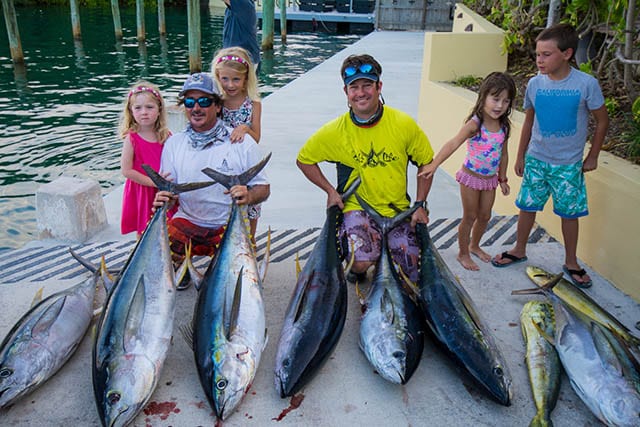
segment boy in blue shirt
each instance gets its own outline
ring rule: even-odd
[[[562,268],[575,285],[584,288],[591,286],[591,278],[579,264],[577,258],[578,218],[588,214],[586,189],[583,174],[596,169],[598,158],[608,127],[609,119],[600,86],[595,78],[572,67],[570,63],[574,56],[578,42],[578,35],[574,28],[567,24],[558,24],[543,30],[536,39],[536,65],[540,73],[529,80],[524,101],[525,119],[523,124],[515,167],[515,173],[523,178],[522,185],[515,204],[520,210],[517,229],[517,239],[515,247],[496,256],[492,261],[494,266],[503,267],[526,260],[526,244],[538,211],[542,211],[550,195],[553,201],[554,211],[560,217],[565,248],[565,262]],[[587,140],[589,115],[595,120],[595,129],[591,138],[591,148],[583,161],[584,148]]]

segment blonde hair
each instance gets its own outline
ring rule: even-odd
[[[215,56],[211,65],[212,74],[218,85],[224,94],[219,78],[219,70],[224,67],[228,67],[240,73],[245,74],[246,78],[246,88],[247,94],[251,100],[256,101],[260,100],[258,92],[258,83],[254,65],[247,50],[240,47],[231,47],[220,49]]]
[[[170,135],[170,131],[167,124],[167,115],[164,100],[157,86],[144,80],[140,80],[131,86],[125,99],[123,110],[118,128],[118,132],[121,138],[125,138],[130,132],[136,132],[138,129],[138,125],[133,116],[131,109],[131,103],[134,98],[141,94],[145,94],[149,95],[157,102],[159,109],[159,114],[155,124],[154,129],[158,137],[158,142],[163,143]]]

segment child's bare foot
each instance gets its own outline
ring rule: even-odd
[[[459,255],[458,254],[457,259],[460,263],[465,269],[473,271],[477,271],[479,270],[479,266],[472,260],[469,254],[465,254],[467,255]]]
[[[484,251],[480,248],[479,247],[475,248],[469,248],[470,253],[476,256],[484,262],[486,263],[490,262],[492,258],[491,255]]]

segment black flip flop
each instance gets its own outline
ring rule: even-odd
[[[528,260],[527,256],[519,257],[513,255],[508,253],[507,251],[506,251],[501,254],[501,259],[508,259],[512,262],[504,263],[499,263],[494,259],[493,258],[491,262],[494,267],[501,268],[509,266],[526,261]]]
[[[578,270],[573,269],[569,269],[566,265],[563,265],[563,271],[569,276],[569,280],[576,286],[584,289],[588,288],[592,286],[592,281],[590,280],[586,282],[581,282],[574,279],[573,275],[581,276],[579,277],[583,278],[588,273],[582,268]]]

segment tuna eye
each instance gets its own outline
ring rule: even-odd
[[[227,387],[228,383],[226,379],[222,379],[216,382],[216,388],[219,390],[223,390]]]
[[[13,374],[13,370],[9,368],[3,368],[1,369],[0,370],[0,378],[7,378]]]
[[[495,367],[493,371],[496,376],[501,377],[503,376],[503,371],[501,367]]]
[[[112,405],[117,404],[121,398],[121,397],[120,393],[116,392],[109,392],[107,395],[107,399],[109,404]]]

